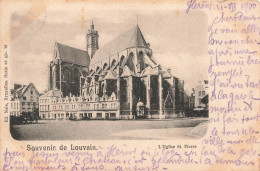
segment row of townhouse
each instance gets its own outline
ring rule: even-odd
[[[62,93],[58,90],[52,90],[40,97],[40,104],[39,108],[40,114],[41,119],[53,119],[57,120],[76,119],[81,119],[85,118],[92,119],[119,119],[119,114],[118,105],[119,101],[116,98],[115,92],[110,97],[94,98],[93,99],[89,98],[71,96],[69,97],[62,97]]]

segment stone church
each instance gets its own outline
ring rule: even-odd
[[[103,46],[99,48],[99,35],[92,22],[92,24],[86,36],[86,51],[67,46],[56,42],[54,48],[53,59],[47,67],[47,79],[48,91],[60,91],[62,95],[59,97],[52,97],[47,111],[40,103],[40,113],[44,118],[61,119],[76,118],[111,119],[157,118],[169,118],[178,116],[184,109],[184,81],[177,78],[172,74],[170,69],[166,69],[157,63],[149,43],[147,43],[138,25],[135,26]]]

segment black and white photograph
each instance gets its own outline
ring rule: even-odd
[[[260,165],[260,116],[259,112],[260,106],[260,55],[259,51],[260,39],[260,8],[258,0],[228,0],[159,0],[32,0],[0,0],[0,7],[0,83],[0,104],[1,108],[0,131],[0,171],[38,171],[42,170],[73,171],[182,171],[190,170],[201,171],[259,171]]]
[[[67,11],[60,9],[49,8],[35,20],[25,15],[23,11],[15,11],[11,17],[10,35],[15,38],[10,52],[12,56],[10,60],[11,79],[10,93],[11,97],[10,106],[10,131],[13,138],[17,140],[163,140],[186,139],[200,139],[206,134],[208,126],[208,106],[207,45],[207,17],[205,13],[198,11],[188,14],[184,10],[176,9],[129,9],[103,8],[99,10],[88,6],[79,8],[79,11]],[[32,23],[24,30],[20,31],[25,23]]]

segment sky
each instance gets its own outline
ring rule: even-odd
[[[185,84],[185,90],[190,90],[197,85],[200,80],[207,79],[207,68],[209,61],[207,58],[207,18],[206,14],[200,11],[196,11],[186,14],[184,10],[178,9],[175,7],[161,7],[157,5],[143,6],[134,5],[130,6],[106,5],[93,5],[79,4],[72,6],[51,6],[45,9],[37,19],[26,14],[30,7],[15,11],[11,16],[10,23],[11,36],[12,40],[11,49],[10,69],[11,73],[11,85],[15,83],[26,84],[33,82],[40,93],[46,89],[46,68],[48,64],[53,58],[53,54],[55,41],[77,48],[86,50],[86,35],[92,20],[99,33],[99,43],[100,47],[138,24],[142,32],[146,42],[150,43],[150,47],[157,62],[166,68],[171,68],[172,74],[177,77],[183,79]]]

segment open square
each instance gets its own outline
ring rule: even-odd
[[[198,118],[194,119],[184,118],[179,118],[174,120],[109,120],[111,121],[105,120],[77,121],[40,121],[36,124],[16,125],[12,125],[12,134],[15,139],[20,140],[132,140],[130,139],[147,140],[179,139],[200,138],[204,136],[207,130],[207,118]]]

